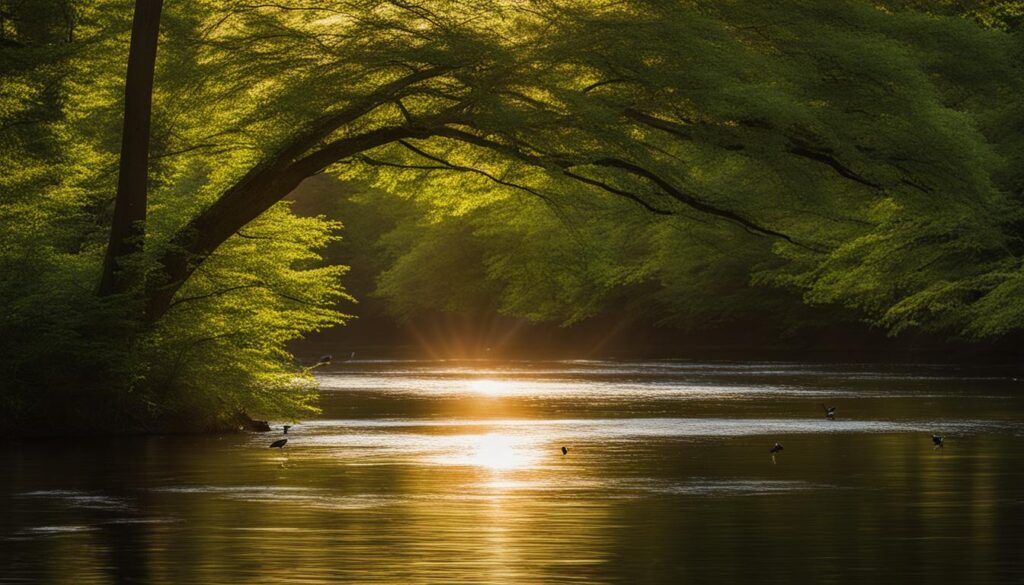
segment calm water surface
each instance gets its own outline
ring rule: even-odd
[[[279,434],[13,443],[0,446],[4,467],[0,488],[0,583],[520,583],[855,582],[1024,583],[1024,384],[1003,375],[940,367],[755,363],[599,362],[446,363],[442,362],[347,362],[323,373],[322,415],[293,427],[285,450],[266,448]],[[836,421],[825,420],[821,403],[838,406]],[[945,449],[933,449],[931,432],[946,436]],[[767,450],[777,440],[786,447],[773,461]]]

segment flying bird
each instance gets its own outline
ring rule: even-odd
[[[561,450],[562,454],[565,455],[569,452],[568,451],[567,447],[563,446],[562,445]]]
[[[780,443],[776,442],[771,448],[769,452],[774,455],[775,454],[784,450],[784,448]]]
[[[283,448],[289,440],[287,438],[283,438],[278,440],[277,440],[270,444],[270,448]]]
[[[835,416],[836,407],[832,406],[833,407],[826,406],[822,403],[822,407],[825,411],[825,416],[830,420],[834,420]]]
[[[932,440],[935,447],[936,448],[941,448],[943,447],[944,439],[942,436],[932,434]]]

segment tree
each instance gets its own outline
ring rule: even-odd
[[[124,292],[131,286],[127,267],[120,265],[125,258],[142,251],[144,239],[144,224],[146,217],[150,126],[152,93],[162,0],[136,0],[125,84],[124,116],[117,191],[110,237],[98,291],[104,296]]]
[[[487,278],[500,283],[506,310],[571,321],[596,312],[624,285],[661,279],[665,291],[685,291],[675,277],[693,270],[699,250],[694,237],[675,239],[657,234],[710,222],[717,246],[741,247],[744,267],[722,272],[797,291],[809,302],[843,304],[890,328],[927,327],[975,335],[997,335],[1024,325],[1024,311],[1014,303],[1020,280],[1021,152],[1019,95],[1022,81],[1019,36],[936,10],[856,2],[714,3],[660,2],[484,1],[466,5],[437,0],[288,0],[271,4],[203,1],[181,6],[139,1],[124,79],[125,0],[99,0],[75,3],[69,54],[53,59],[61,73],[23,68],[4,84],[16,125],[38,110],[54,112],[52,122],[25,126],[50,135],[51,153],[39,153],[31,140],[10,142],[10,161],[33,177],[5,182],[4,217],[25,219],[0,251],[5,268],[40,267],[3,291],[24,331],[33,320],[53,323],[52,331],[105,340],[87,355],[69,358],[87,371],[108,371],[119,382],[109,402],[144,420],[195,410],[295,410],[308,405],[307,376],[292,395],[270,400],[295,371],[284,342],[345,318],[330,304],[344,297],[336,270],[317,265],[316,249],[330,239],[331,222],[294,218],[280,202],[304,180],[325,171],[417,200],[433,217],[467,217],[491,237],[529,243],[522,257],[483,254]],[[564,247],[536,245],[569,219],[610,209],[623,217],[617,248],[594,247],[595,261],[577,272],[557,269],[568,259]],[[525,283],[539,280],[538,269],[579,294],[566,304],[539,305]],[[4,21],[4,51],[23,51],[33,26]],[[8,367],[23,379],[42,379],[42,350]],[[79,283],[92,278],[103,294],[84,300]],[[60,87],[51,105],[35,107],[46,86]],[[662,243],[642,249],[630,235],[642,232]],[[247,378],[239,392],[218,379]],[[126,346],[122,324],[140,331]],[[512,230],[491,230],[497,216]],[[522,209],[518,225],[507,214]]]
[[[172,250],[161,258],[165,279],[149,292],[150,317],[156,319],[194,268],[236,230],[292,190],[303,179],[339,161],[381,146],[399,144],[416,159],[460,172],[473,166],[433,160],[427,151],[409,146],[416,139],[444,145],[463,144],[488,153],[498,165],[536,166],[559,178],[589,186],[627,198],[658,214],[676,213],[686,209],[723,218],[747,229],[822,253],[836,243],[795,238],[770,225],[786,221],[782,216],[753,220],[754,210],[716,203],[713,197],[685,188],[686,172],[675,161],[656,154],[662,148],[714,156],[773,176],[775,190],[800,181],[767,166],[783,167],[790,174],[813,172],[823,188],[860,191],[860,210],[841,210],[850,225],[866,224],[864,204],[887,196],[928,197],[928,188],[912,187],[917,171],[898,159],[909,149],[921,150],[904,137],[909,126],[934,133],[935,144],[949,149],[928,154],[927,158],[989,164],[961,148],[964,114],[941,106],[931,84],[919,77],[921,64],[884,31],[887,25],[895,34],[902,21],[872,8],[849,3],[830,10],[791,8],[805,29],[846,18],[883,31],[864,36],[854,24],[819,43],[780,28],[779,38],[768,37],[758,23],[771,21],[771,15],[747,8],[686,11],[683,18],[643,3],[620,10],[588,10],[543,3],[540,12],[499,5],[482,7],[476,14],[484,26],[460,26],[455,16],[423,5],[367,2],[321,6],[322,14],[368,14],[353,25],[361,40],[383,32],[388,47],[370,52],[371,59],[360,62],[360,50],[340,42],[331,47],[333,55],[350,60],[365,78],[392,76],[392,81],[367,88],[365,95],[301,126],[302,133],[282,139],[274,150],[172,239]],[[519,31],[559,26],[559,34],[520,39],[526,58],[512,56],[506,41],[488,32],[497,13]],[[273,25],[286,31],[287,44],[298,38],[329,39],[308,15],[293,19],[284,12]],[[883,112],[899,115],[900,124],[870,140],[856,126],[858,117]],[[879,44],[898,64],[838,52],[855,42]],[[270,19],[262,14],[232,42],[239,48],[262,37],[259,30]],[[563,144],[569,135],[588,150],[556,152],[539,150],[535,144]],[[694,56],[715,44],[721,48],[712,67],[692,67]],[[873,88],[880,83],[897,83],[901,90],[880,97]],[[595,40],[610,51],[585,50],[578,39]],[[705,88],[693,95],[666,96],[688,85]],[[768,85],[772,76],[793,82],[783,89]],[[748,193],[743,199],[752,203],[764,199],[761,193]],[[415,72],[395,80],[393,72],[404,67]],[[626,20],[639,34],[621,34]],[[775,58],[775,51],[795,55],[791,60]],[[642,131],[647,148],[630,134]],[[540,63],[559,78],[537,71]],[[692,109],[689,117],[667,114]],[[532,96],[553,95],[551,103]],[[307,77],[298,84],[318,85]],[[440,51],[435,44],[452,41]],[[848,127],[834,122],[849,118]],[[723,95],[737,97],[715,103]]]

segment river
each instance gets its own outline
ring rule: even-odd
[[[578,361],[524,362],[350,361],[321,372],[323,413],[293,426],[284,449],[267,448],[282,432],[259,434],[7,442],[0,449],[3,458],[0,583],[571,583],[997,583],[1024,582],[1024,384],[1000,373],[922,365]],[[835,420],[826,419],[822,404],[837,407]],[[932,433],[944,436],[943,448],[933,446]],[[778,441],[785,449],[773,456],[768,449]]]

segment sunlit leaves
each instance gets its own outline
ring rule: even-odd
[[[159,284],[162,253],[181,245],[196,219],[231,193],[265,194],[273,190],[239,189],[254,175],[267,184],[307,162],[267,200],[240,199],[261,213],[307,175],[328,171],[384,190],[368,200],[409,211],[381,240],[389,265],[378,286],[402,318],[432,309],[475,308],[570,324],[622,306],[646,319],[680,325],[727,321],[755,309],[787,307],[791,299],[850,308],[895,332],[918,327],[985,337],[1017,330],[1024,164],[1021,50],[1018,2],[745,2],[360,0],[283,0],[271,3],[204,1],[168,4],[160,29],[145,250],[131,265]],[[0,366],[8,378],[47,386],[46,351],[60,353],[79,366],[50,386],[109,385],[116,401],[160,409],[297,413],[309,404],[309,378],[296,374],[285,345],[307,332],[342,322],[341,267],[323,267],[317,255],[337,226],[321,220],[299,220],[281,206],[190,260],[198,267],[157,324],[142,322],[140,291],[105,303],[92,295],[114,191],[130,4],[125,0],[82,1],[59,13],[38,0],[4,4],[0,93],[0,217],[6,229],[0,244],[2,320],[10,334]],[[405,130],[403,140],[328,156],[335,146],[384,128]],[[381,89],[415,71],[431,74],[387,91]],[[352,118],[331,118],[358,105]],[[97,382],[92,371],[116,374]]]

